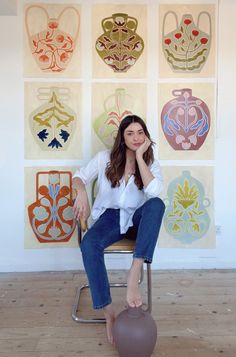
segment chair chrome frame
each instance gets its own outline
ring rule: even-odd
[[[72,308],[72,318],[75,322],[80,323],[104,323],[106,322],[105,318],[84,318],[79,316],[79,309],[80,301],[83,290],[89,289],[89,284],[85,284],[77,288],[75,299]],[[126,239],[122,239],[122,240],[109,246],[109,247],[104,250],[104,254],[133,254],[133,248],[136,242]],[[151,264],[146,262],[147,282],[147,307],[145,311],[151,313],[152,307],[152,297],[151,274]],[[127,282],[121,283],[110,283],[111,288],[127,287]],[[78,240],[80,244],[82,238],[82,234],[80,226],[78,224]],[[144,268],[142,268],[140,280],[139,279],[139,284],[143,283],[144,273]]]

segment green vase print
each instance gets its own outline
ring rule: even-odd
[[[138,22],[136,18],[132,17],[127,14],[121,13],[116,13],[110,17],[103,19],[102,23],[102,27],[104,32],[97,40],[95,45],[97,53],[106,64],[116,72],[127,72],[130,67],[134,65],[142,53],[144,48],[144,42],[140,36],[136,32]]]
[[[201,182],[191,176],[190,171],[183,171],[181,176],[173,180],[169,185],[167,193],[168,199],[167,198],[166,211],[164,217],[164,225],[167,232],[174,238],[185,244],[190,244],[194,241],[204,237],[209,228],[210,222],[210,218],[206,209],[206,207],[210,205],[210,201],[205,196],[204,188]]]
[[[174,72],[190,73],[195,72],[200,72],[206,62],[210,50],[212,33],[211,26],[211,18],[209,13],[204,11],[199,13],[197,20],[197,26],[194,22],[191,14],[184,14],[181,22],[178,26],[178,21],[176,13],[172,11],[168,11],[164,16],[162,30],[162,46],[165,57],[168,63]],[[176,29],[173,31],[165,34],[165,31],[167,20],[170,21],[170,16],[171,14],[174,18]],[[209,29],[209,33],[203,32],[199,26],[199,22],[203,15],[207,20]]]
[[[107,97],[104,103],[104,112],[94,120],[93,127],[95,132],[104,145],[108,148],[111,148],[114,142],[115,137],[116,137],[119,126],[122,119],[128,115],[133,114],[131,109],[129,109],[133,107],[133,98],[128,94],[124,88],[116,88],[115,93]]]

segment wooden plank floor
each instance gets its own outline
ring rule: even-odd
[[[76,288],[86,281],[84,272],[44,272],[42,273],[0,273],[0,357],[69,357],[118,356],[116,350],[106,342],[104,325],[78,324],[71,319],[71,309],[73,304]],[[153,297],[153,310],[152,315],[156,321],[158,328],[158,340],[153,356],[164,357],[236,357],[236,270],[195,270],[191,271],[181,270],[179,271],[158,271],[152,272]],[[113,289],[112,294],[119,313],[125,306],[125,289]],[[91,312],[89,295],[85,291],[82,301],[82,309],[85,314]],[[123,271],[110,272],[110,280],[119,281],[126,277]],[[145,282],[142,288],[145,297]]]

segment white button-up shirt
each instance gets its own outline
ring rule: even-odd
[[[163,180],[158,161],[156,159],[150,166],[150,170],[154,177],[152,181],[145,187],[141,190],[139,190],[134,181],[134,175],[131,176],[126,184],[124,177],[120,180],[120,186],[113,188],[111,187],[111,183],[107,178],[105,172],[107,164],[110,160],[110,150],[100,152],[84,167],[76,171],[73,177],[77,177],[81,179],[85,185],[91,182],[97,177],[97,187],[98,191],[91,212],[92,218],[95,222],[107,208],[120,209],[120,230],[121,234],[126,233],[129,227],[133,225],[132,220],[133,215],[137,208],[141,206],[150,198],[158,196],[162,190],[163,186]]]

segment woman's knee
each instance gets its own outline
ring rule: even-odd
[[[153,197],[155,198],[150,198],[145,204],[148,209],[152,209],[156,212],[158,212],[164,214],[165,209],[165,205],[163,201],[158,197]]]
[[[89,231],[88,231],[83,238],[80,244],[80,247],[82,254],[86,254],[86,255],[90,254],[94,252],[96,248],[96,245],[92,238],[93,237],[90,237]]]

